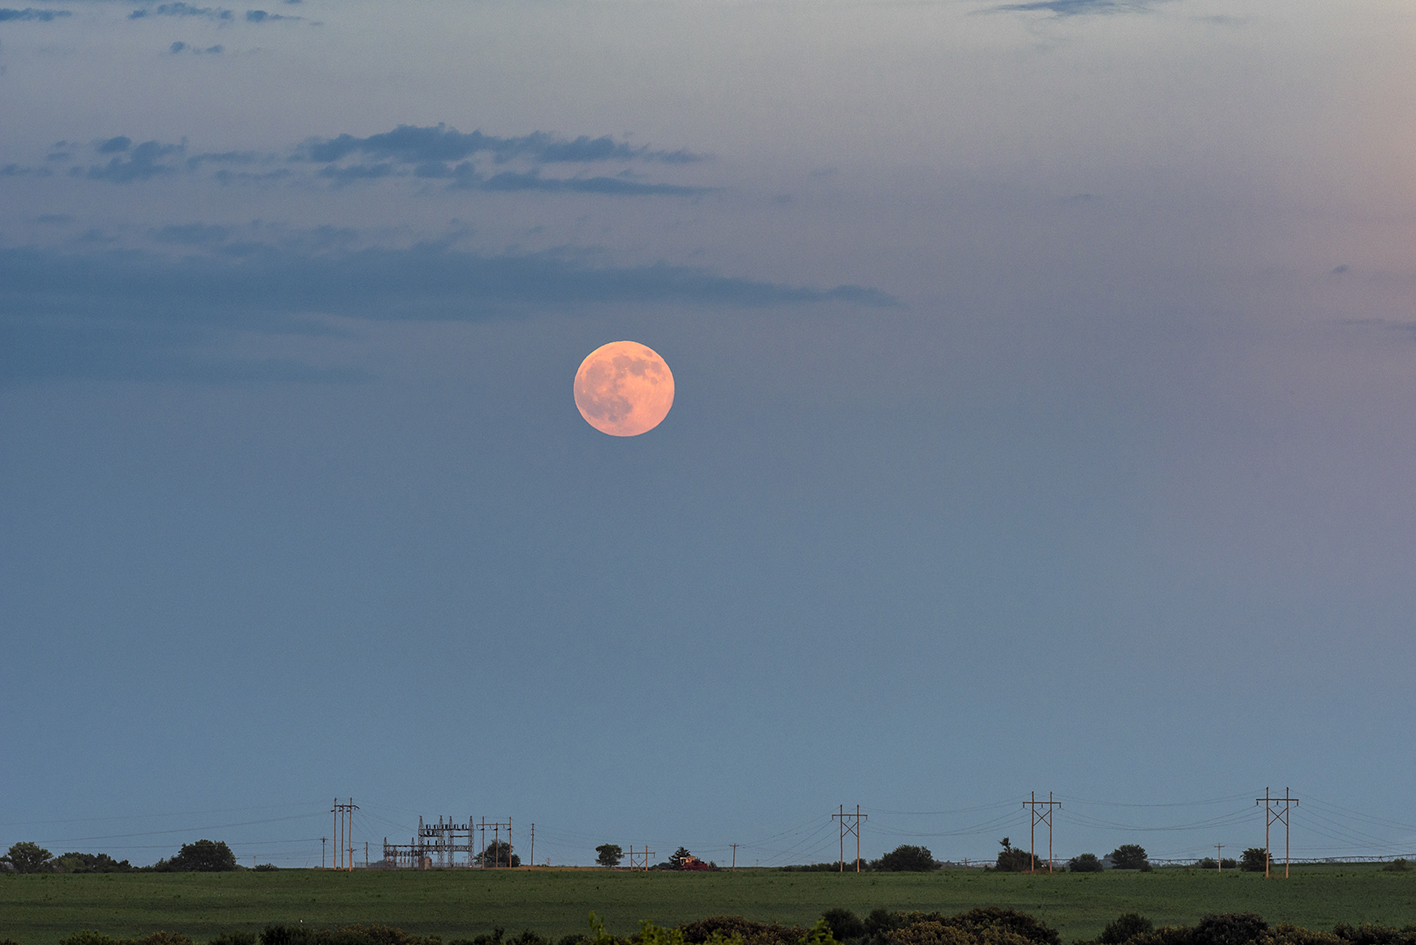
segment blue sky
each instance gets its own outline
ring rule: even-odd
[[[217,4],[34,0],[0,12],[0,681],[7,794],[0,837],[151,861],[200,836],[228,840],[244,862],[316,863],[335,794],[360,804],[354,840],[405,842],[420,815],[537,823],[537,862],[588,863],[602,841],[776,864],[834,858],[837,805],[862,805],[866,856],[916,841],[944,859],[987,858],[1028,829],[1020,801],[1033,790],[1063,797],[1054,839],[1063,856],[1139,841],[1160,858],[1262,844],[1264,786],[1295,791],[1294,856],[1416,853],[1407,796],[1416,602],[1416,125],[1416,11],[1394,2],[939,2],[651,0]],[[576,366],[595,347],[624,338],[654,347],[676,374],[676,404],[662,426],[637,438],[605,437],[583,422],[570,395]]]

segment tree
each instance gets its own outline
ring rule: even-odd
[[[71,852],[55,858],[53,865],[58,869],[68,873],[104,873],[133,871],[132,867],[128,860],[116,861],[106,853],[90,854],[79,852]]]
[[[618,866],[623,856],[622,848],[618,845],[606,843],[596,847],[597,856],[596,863],[609,868]]]
[[[872,863],[870,868],[885,871],[901,871],[928,872],[936,869],[937,865],[930,851],[922,846],[902,845]]]
[[[679,869],[683,868],[684,860],[693,857],[689,850],[681,845],[670,857],[668,861],[672,869]]]
[[[997,871],[1012,872],[1026,872],[1035,868],[1034,858],[1028,851],[1013,847],[1009,838],[1005,837],[1000,842],[1002,849],[998,855],[995,867]]]
[[[173,859],[158,863],[158,868],[164,871],[204,872],[233,871],[237,869],[237,862],[234,854],[225,842],[214,842],[204,839],[191,844],[184,844]]]
[[[1113,867],[1117,869],[1132,869],[1143,870],[1148,867],[1147,854],[1143,847],[1137,844],[1126,844],[1118,847],[1110,855]]]
[[[1103,865],[1098,857],[1092,853],[1083,853],[1069,860],[1067,867],[1070,872],[1099,872],[1103,870]]]
[[[497,840],[487,845],[482,854],[482,865],[486,867],[518,867],[521,862],[519,856],[514,854],[512,845],[506,841]]]
[[[1243,871],[1256,872],[1264,872],[1268,865],[1268,851],[1264,848],[1247,848],[1241,855],[1239,869]]]
[[[17,873],[33,873],[42,871],[47,861],[52,858],[52,853],[32,842],[19,842],[12,845],[5,856],[0,858],[0,862],[8,862]]]

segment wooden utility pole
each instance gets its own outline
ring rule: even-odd
[[[1216,844],[1217,856],[1218,872],[1222,872],[1222,844]]]
[[[322,848],[322,869],[326,868],[326,838],[321,836]]]
[[[1031,800],[1023,803],[1023,807],[1030,807],[1032,811],[1032,823],[1030,833],[1030,872],[1036,872],[1035,863],[1035,828],[1040,823],[1046,823],[1048,830],[1048,859],[1049,873],[1053,872],[1052,865],[1053,854],[1052,841],[1052,815],[1054,807],[1061,807],[1061,802],[1053,801],[1051,791],[1047,801],[1040,801],[1036,799],[1036,792],[1031,792]]]
[[[847,835],[854,833],[856,838],[857,850],[855,861],[855,871],[860,873],[860,820],[868,819],[868,815],[861,814],[859,805],[856,805],[856,810],[854,814],[845,814],[843,805],[841,805],[840,812],[831,818],[840,820],[840,850],[839,873],[844,871],[844,841]]]
[[[531,823],[530,828],[530,865],[534,867],[535,863],[534,854],[534,823]]]
[[[1289,797],[1289,789],[1285,788],[1284,798],[1271,797],[1267,786],[1264,798],[1256,799],[1256,804],[1263,804],[1266,809],[1265,856],[1265,877],[1269,878],[1270,866],[1270,827],[1277,822],[1281,822],[1285,828],[1285,878],[1289,877],[1290,854],[1289,839],[1289,815],[1290,807],[1299,804],[1298,799]]]
[[[731,869],[735,872],[735,857],[736,849],[739,844],[735,843],[730,844],[732,851],[732,864]]]

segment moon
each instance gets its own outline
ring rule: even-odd
[[[664,359],[651,348],[633,341],[616,341],[595,349],[581,363],[574,380],[574,397],[576,405],[586,422],[603,433],[624,437],[640,435],[657,426],[669,412],[674,399],[674,378]]]

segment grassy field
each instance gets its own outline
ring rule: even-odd
[[[1060,931],[1064,942],[1097,936],[1106,922],[1123,912],[1138,912],[1161,924],[1192,924],[1207,912],[1252,911],[1270,920],[1326,930],[1338,923],[1416,924],[1416,873],[1388,873],[1369,866],[1295,867],[1292,879],[1265,881],[1262,875],[1168,870],[1039,876],[947,870],[931,874],[832,874],[742,870],[734,873],[642,873],[572,870],[385,872],[282,871],[200,874],[0,875],[0,939],[11,938],[23,945],[51,945],[85,927],[124,938],[162,929],[183,932],[200,941],[227,930],[257,931],[270,922],[326,926],[374,922],[451,940],[503,927],[511,934],[528,928],[553,937],[586,929],[591,910],[603,918],[612,933],[629,933],[644,919],[666,926],[717,914],[738,914],[755,920],[808,925],[830,907],[847,907],[863,915],[876,908],[954,912],[993,904],[1027,911]]]

